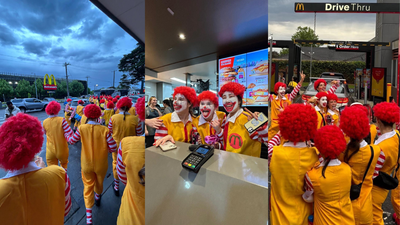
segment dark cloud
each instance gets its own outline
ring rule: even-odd
[[[50,50],[49,55],[52,57],[59,57],[66,53],[66,49],[65,48],[61,46],[56,46],[58,47],[54,47]]]
[[[0,44],[4,45],[2,46],[10,45],[14,45],[18,43],[18,41],[14,34],[12,30],[5,26],[0,24]]]
[[[43,56],[46,54],[47,50],[51,48],[51,42],[47,41],[42,41],[34,40],[30,39],[32,40],[28,40],[22,43],[22,45],[26,53],[32,53],[37,55],[38,56]]]
[[[93,15],[91,15],[91,16],[84,19],[83,18],[82,24],[78,31],[78,34],[74,37],[79,38],[84,38],[89,40],[92,39],[101,39],[102,37],[101,28],[104,22],[106,21],[104,17],[97,17]]]

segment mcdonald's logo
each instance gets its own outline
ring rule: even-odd
[[[243,143],[243,141],[240,135],[236,133],[234,133],[230,135],[228,139],[229,141],[230,146],[234,148],[235,149],[240,149],[242,147]]]
[[[44,90],[52,91],[57,90],[57,88],[56,79],[55,79],[53,74],[50,75],[50,76],[47,74],[45,74],[43,86]],[[48,82],[46,85],[46,78]]]
[[[295,9],[295,11],[304,11],[304,4],[302,3],[297,3]]]

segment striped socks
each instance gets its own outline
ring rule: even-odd
[[[87,222],[87,224],[92,224],[92,208],[86,208]]]
[[[95,200],[99,200],[100,199],[100,195],[96,193],[95,194]]]
[[[114,190],[117,191],[119,190],[119,180],[115,179],[114,180]]]

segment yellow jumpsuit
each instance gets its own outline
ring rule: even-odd
[[[163,130],[167,130],[169,135],[171,135],[175,141],[190,143],[191,139],[190,135],[192,130],[193,124],[193,122],[189,121],[187,122],[186,126],[181,122],[172,122],[171,120],[172,112],[161,117],[160,118],[163,122],[164,127],[160,127],[156,132],[155,134],[155,138],[157,138],[159,134],[158,135],[157,131]]]
[[[398,218],[399,218],[400,212],[400,184],[399,186],[392,190],[391,195],[391,202],[394,210]],[[397,178],[400,178],[400,168],[397,172]]]
[[[52,117],[44,120],[43,123],[43,127],[46,131],[47,140],[46,145],[46,159],[48,166],[53,165],[58,165],[58,161],[60,164],[64,169],[67,169],[68,162],[69,150],[68,143],[64,135],[64,131],[62,126],[62,122],[64,118],[60,117]]]
[[[339,119],[338,112],[333,112],[335,111],[328,110],[327,115],[330,115],[332,118],[333,125],[338,126],[339,126]]]
[[[193,119],[193,126],[195,126],[197,131],[199,134],[201,138],[202,144],[206,144],[205,141],[205,137],[208,136],[212,135],[216,135],[216,131],[211,127],[209,123],[205,123],[199,126],[199,121],[201,116],[199,116]],[[221,123],[225,116],[225,114],[224,112],[216,111],[217,116]],[[213,132],[212,134],[210,133]]]
[[[65,200],[65,171],[61,167],[55,166],[51,166],[5,179],[0,179],[0,224],[9,225],[13,224],[17,225],[24,224],[30,224],[51,225],[64,224]]]
[[[375,124],[371,124],[370,127],[371,141],[370,145],[371,143],[371,145],[374,144],[375,139],[377,135],[377,131],[376,126]]]
[[[94,204],[94,192],[100,195],[103,191],[103,183],[108,167],[108,144],[106,138],[109,131],[106,127],[99,125],[86,124],[82,124],[78,129],[81,137],[82,148],[81,153],[81,163],[82,179],[84,186],[83,194],[86,208],[92,208]]]
[[[394,136],[384,140],[376,144],[381,148],[385,155],[385,161],[383,166],[380,171],[388,174],[392,174],[392,171],[397,167],[399,140],[396,134]],[[383,189],[374,185],[372,189],[373,215],[373,225],[384,225],[382,205],[386,198],[388,194],[389,190]]]
[[[65,114],[65,118],[69,126],[71,125],[70,115],[72,115],[70,113],[72,112],[67,112],[67,111],[63,114]],[[72,111],[73,110],[69,105],[68,109]]]
[[[284,108],[292,104],[293,103],[289,100],[289,96],[287,93],[285,96],[286,100],[276,100],[276,95],[272,95],[271,108],[271,117],[270,122],[271,124],[268,130],[268,140],[271,140],[279,131],[278,117],[279,113],[280,113],[279,108]]]
[[[301,147],[301,148],[281,146],[275,146],[273,149],[273,154],[270,165],[271,179],[271,208],[270,217],[272,225],[287,225],[291,224],[302,225],[308,225],[308,216],[312,214],[312,209],[313,205],[304,201],[302,197],[304,193],[304,177],[307,171],[311,170],[318,160],[317,152],[317,148]],[[298,145],[302,143],[297,143]]]
[[[136,108],[135,107],[131,107],[128,112],[128,113],[132,115],[136,115]],[[117,109],[117,112],[116,110],[115,114],[119,114],[119,109]]]
[[[116,114],[111,117],[112,125],[112,135],[117,144],[117,148],[118,148],[120,143],[123,138],[130,136],[136,136],[136,128],[139,124],[138,117],[137,117],[133,115],[125,115],[125,121],[124,119],[124,115],[122,114]],[[119,180],[116,168],[117,162],[117,152],[113,152],[112,154],[113,162],[113,174],[115,179]]]
[[[110,119],[114,114],[114,110],[112,109],[106,109],[105,111],[104,109],[104,114],[105,126],[109,127],[108,126]]]
[[[372,192],[373,183],[372,176],[373,176],[378,159],[379,158],[381,149],[377,145],[372,145],[374,152],[374,156],[362,186],[359,198],[352,201],[352,205],[354,214],[355,225],[366,225],[372,224],[372,197],[371,190]],[[352,156],[348,163],[350,165],[352,173],[352,183],[353,185],[361,183],[371,156],[370,144],[366,146],[361,148],[356,154]],[[340,161],[344,162],[343,156],[344,158],[343,152],[339,157]]]
[[[351,200],[350,201],[351,170],[350,166],[345,163],[341,163],[340,165],[334,166],[327,166],[325,172],[325,179],[322,175],[322,171],[323,167],[316,167],[307,173],[314,188],[314,225],[350,225],[354,224],[354,218]],[[318,161],[315,165],[319,165]]]
[[[101,107],[103,108],[103,109],[101,109],[100,107],[102,114],[104,111],[105,110],[102,110],[107,108],[105,106],[107,105],[105,103],[101,103],[100,106]],[[101,119],[101,120],[105,118],[103,117],[98,118]]]
[[[145,225],[145,186],[139,183],[140,179],[138,173],[142,168],[145,163],[145,137],[134,137],[132,136],[124,138],[121,142],[122,160],[125,166],[125,170],[127,178],[127,183],[123,195],[121,199],[121,205],[117,221],[117,225],[132,225],[130,224]]]
[[[326,114],[322,111],[316,111],[318,119],[317,129],[319,129],[325,126],[326,125],[325,116]]]
[[[83,115],[83,110],[84,106],[80,105],[78,105],[76,109],[76,110],[75,114],[76,113],[80,116],[82,117],[84,114]],[[81,121],[75,121],[75,122],[74,126],[77,127],[79,127],[81,123]]]

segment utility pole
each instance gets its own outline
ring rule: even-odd
[[[69,91],[68,77],[67,70],[67,66],[70,65],[72,64],[70,64],[65,62],[64,66],[65,66],[66,73],[66,77],[67,91],[67,97],[69,97],[70,96]]]
[[[115,89],[115,70],[112,72],[114,72],[113,79],[113,86]]]
[[[89,87],[88,82],[88,78],[91,78],[88,76],[86,76],[87,80],[87,96],[88,94],[88,89]]]

